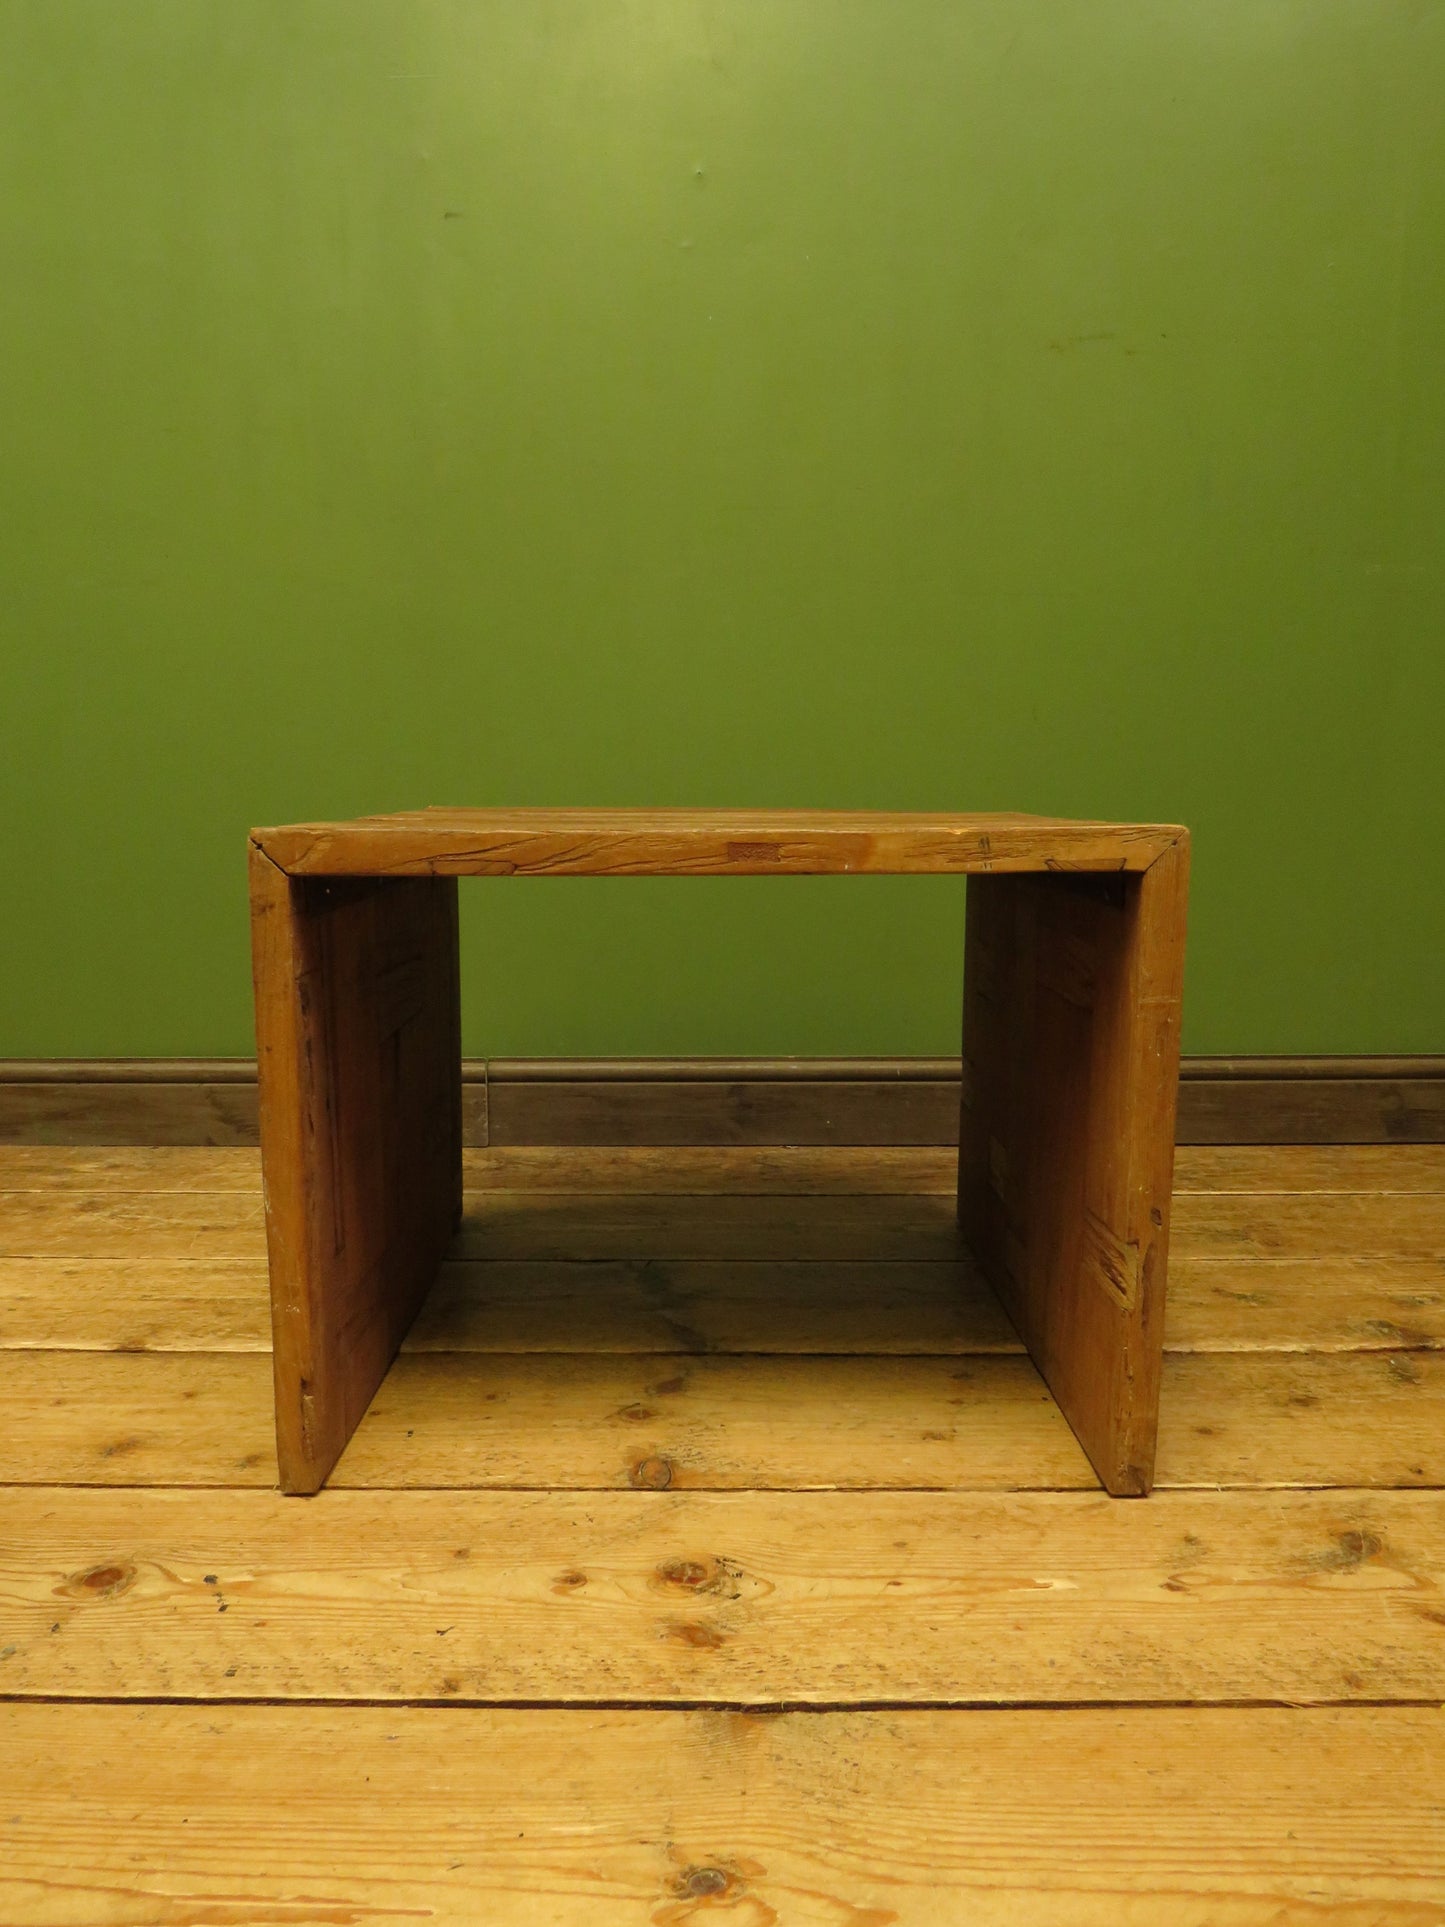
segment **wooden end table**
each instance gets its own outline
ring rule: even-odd
[[[458,876],[965,874],[967,882],[959,1216],[965,1235],[1108,1491],[1124,1496],[1150,1490],[1156,1438],[1173,1157],[1188,864],[1188,832],[1176,826],[1106,824],[1028,816],[765,811],[435,810],[254,831],[250,840],[253,952],[280,1477],[288,1493],[319,1489],[366,1409],[436,1273],[461,1214],[461,1115],[457,887]]]

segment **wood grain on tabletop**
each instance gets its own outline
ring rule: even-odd
[[[1186,834],[1179,826],[1099,823],[1012,814],[626,809],[435,809],[339,821],[253,829],[252,842],[285,871],[298,875],[603,875],[925,873],[984,871],[1144,870]]]

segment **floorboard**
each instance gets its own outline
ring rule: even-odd
[[[0,1572],[8,1629],[0,1686],[8,1694],[133,1698],[810,1703],[1286,1702],[1445,1698],[1445,1513],[1431,1492],[1166,1493],[1132,1506],[1086,1494],[927,1494],[631,1493],[336,1492],[309,1506],[263,1492],[95,1491],[40,1487],[10,1500]]]
[[[687,1259],[839,1262],[951,1259],[963,1252],[951,1195],[932,1193],[867,1195],[647,1195],[493,1190],[465,1192],[463,1222],[452,1247],[455,1258],[552,1260]],[[239,1192],[132,1193],[51,1187],[0,1192],[0,1258],[74,1257],[265,1261],[264,1225],[259,1187]],[[1234,1194],[1182,1196],[1170,1231],[1173,1258],[1403,1258],[1445,1263],[1445,1196],[1430,1194]]]
[[[954,1189],[958,1152],[950,1147],[770,1147],[504,1146],[464,1151],[465,1188],[620,1193],[927,1193]],[[1176,1151],[1175,1196],[1233,1193],[1445,1193],[1445,1144],[1179,1146]],[[50,1187],[137,1192],[253,1190],[259,1185],[259,1152],[251,1148],[0,1146],[0,1188]]]
[[[1019,1356],[693,1356],[630,1354],[410,1353],[397,1360],[331,1479],[335,1486],[596,1489],[1094,1489],[1094,1474],[1030,1362]],[[1445,1354],[1394,1351],[1353,1354],[1299,1353],[1174,1354],[1166,1360],[1157,1478],[1160,1486],[1445,1486]],[[264,1354],[144,1354],[30,1350],[3,1354],[4,1398],[0,1402],[0,1483],[270,1486],[274,1481],[270,1362]]]
[[[258,1161],[250,1150],[0,1148],[0,1921],[7,1927],[122,1927],[404,1920],[650,1927],[955,1927],[1445,1927],[1445,1146],[1181,1147],[1157,1491],[1149,1501],[1109,1501],[956,1236],[947,1150],[507,1148],[466,1154],[467,1218],[450,1262],[326,1492],[309,1501],[276,1493]]]
[[[980,1273],[968,1260],[847,1262],[620,1259],[597,1261],[524,1260],[449,1261],[405,1342],[406,1351],[954,1354],[1022,1352],[1021,1344]],[[1170,1272],[1165,1345],[1169,1351],[1413,1351],[1445,1348],[1445,1266],[1432,1260],[1392,1258],[1224,1258],[1175,1260]],[[271,1341],[265,1266],[256,1259],[35,1258],[0,1258],[0,1349],[115,1351],[266,1351]]]
[[[64,1705],[0,1707],[0,1790],[7,1822],[0,1895],[5,1920],[89,1927],[239,1923],[312,1927],[412,1920],[526,1927],[1060,1927],[1442,1927],[1444,1720],[1437,1709],[1104,1709],[756,1714],[720,1711]]]

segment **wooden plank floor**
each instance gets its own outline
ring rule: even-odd
[[[470,1151],[465,1224],[435,1292],[326,1493],[304,1501],[274,1492],[264,1254],[253,1151],[0,1149],[0,1923],[109,1927],[411,1920],[600,1927],[890,1927],[894,1923],[1155,1927],[1445,1925],[1445,1147],[1181,1149],[1158,1491],[1148,1502],[1108,1500],[954,1234],[949,1154],[927,1150]]]

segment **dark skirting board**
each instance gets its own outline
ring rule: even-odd
[[[495,1059],[462,1064],[463,1135],[467,1144],[935,1144],[956,1142],[959,1110],[958,1059]],[[1445,1057],[1273,1057],[1187,1057],[1182,1065],[1177,1138],[1182,1143],[1400,1143],[1445,1141]],[[0,1142],[90,1145],[251,1145],[257,1142],[255,1062],[243,1059],[0,1061]]]

